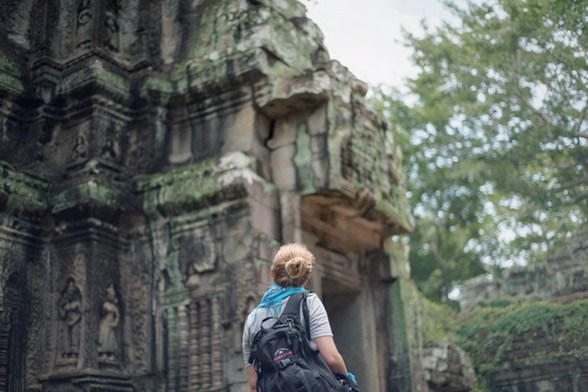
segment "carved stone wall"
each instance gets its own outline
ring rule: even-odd
[[[246,391],[240,341],[244,320],[269,282],[269,262],[281,243],[304,240],[320,258],[311,287],[322,295],[332,315],[339,345],[366,390],[421,390],[419,346],[407,324],[411,320],[406,275],[400,276],[393,265],[407,262],[385,246],[392,235],[407,234],[414,226],[405,201],[400,149],[383,122],[365,106],[366,86],[339,63],[330,59],[319,30],[297,1],[80,0],[0,1],[0,318],[0,391]]]

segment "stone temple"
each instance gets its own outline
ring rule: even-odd
[[[304,241],[318,258],[311,286],[323,299],[331,318],[337,345],[366,392],[421,390],[417,331],[411,324],[415,314],[405,252],[395,236],[409,233],[414,225],[406,204],[400,149],[382,121],[365,104],[366,86],[336,61],[330,59],[317,26],[305,16],[305,7],[295,0],[1,0],[0,15],[0,391],[247,391],[241,348],[241,334],[245,315],[255,306],[269,280],[269,263],[281,243]]]

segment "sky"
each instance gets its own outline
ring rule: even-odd
[[[338,60],[360,79],[372,85],[385,84],[401,88],[406,77],[415,76],[415,70],[410,61],[410,51],[397,41],[402,38],[402,29],[417,33],[421,30],[420,21],[425,18],[431,27],[450,17],[440,0],[311,0],[304,2],[308,10],[308,16],[318,25],[325,37],[325,44],[332,59]]]
[[[307,16],[317,24],[323,33],[326,47],[332,59],[338,60],[350,70],[355,76],[371,85],[386,84],[403,90],[404,78],[416,76],[416,68],[411,64],[410,51],[399,42],[402,38],[402,29],[417,34],[422,31],[421,22],[424,18],[430,27],[438,26],[442,21],[451,21],[453,17],[442,4],[441,0],[302,0],[308,9]],[[512,239],[514,233],[504,230],[505,240]],[[456,0],[457,4],[464,5],[465,1]]]

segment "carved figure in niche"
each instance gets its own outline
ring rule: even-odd
[[[102,122],[100,128],[107,138],[102,146],[100,154],[102,158],[108,159],[112,159],[116,158],[119,154],[119,145],[118,140],[120,131],[113,122],[107,123]]]
[[[118,351],[118,344],[116,334],[116,327],[118,326],[120,319],[120,312],[115,289],[112,283],[106,288],[107,297],[106,301],[102,304],[101,311],[101,319],[99,329],[99,344],[98,349],[100,360],[112,361],[116,358]]]
[[[104,43],[106,47],[113,51],[118,52],[119,48],[119,28],[115,11],[106,11],[105,16],[105,36]]]
[[[81,0],[80,4],[78,8],[77,24],[76,41],[76,45],[78,48],[85,49],[89,48],[91,44],[92,32],[92,23],[91,0]]]
[[[102,157],[107,158],[116,158],[117,153],[116,152],[117,147],[115,141],[114,143],[113,139],[109,138],[106,142],[102,149],[101,153]]]
[[[63,358],[77,358],[79,350],[80,334],[82,311],[81,293],[73,278],[68,278],[64,289],[61,294],[61,299],[59,305],[59,313],[63,323],[63,332],[61,354]]]
[[[84,137],[80,136],[79,135],[76,139],[75,144],[73,150],[72,159],[75,160],[82,159],[86,158],[87,154],[87,146]]]

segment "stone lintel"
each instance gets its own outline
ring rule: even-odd
[[[352,198],[346,193],[335,190],[305,196],[303,200],[302,215],[302,227],[317,236],[327,248],[336,249],[340,248],[352,252],[358,252],[377,249],[381,248],[383,241],[391,235],[394,229],[393,222],[385,215],[372,211],[375,205],[373,200],[367,192]]]
[[[299,74],[287,77],[271,79],[272,83],[261,88],[257,102],[260,111],[269,118],[276,119],[285,115],[319,107],[329,101],[330,95],[332,91],[332,83],[331,76],[323,70],[308,70]]]
[[[143,197],[143,207],[148,216],[155,216],[159,214],[166,216],[172,216],[182,214],[187,211],[213,206],[223,202],[238,200],[254,194],[265,193],[272,193],[275,189],[273,185],[258,175],[253,168],[254,159],[241,152],[233,152],[192,165],[183,167],[161,174],[136,178],[135,192]]]

